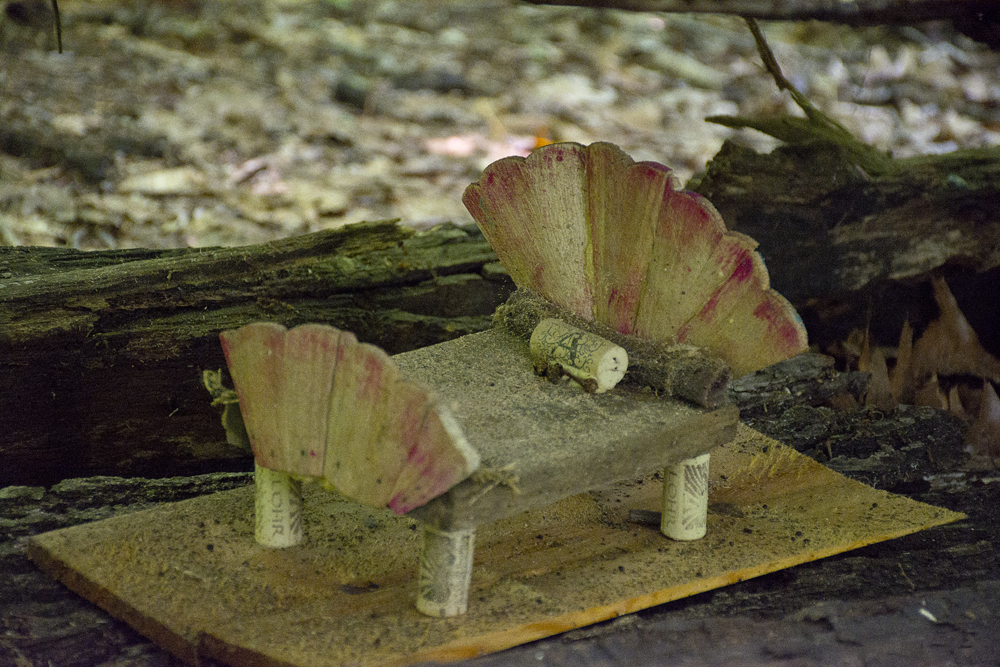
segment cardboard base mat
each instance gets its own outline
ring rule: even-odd
[[[254,542],[252,488],[228,491],[34,537],[28,553],[42,569],[192,665],[205,655],[232,665],[364,666],[457,660],[495,651],[802,563],[961,519],[964,515],[885,493],[847,479],[780,444],[742,426],[737,441],[713,452],[707,537],[690,543],[665,539],[656,526],[629,522],[630,509],[659,510],[662,484],[656,477],[576,497],[479,528],[468,614],[458,618],[434,619],[415,611],[419,526],[413,520],[362,507],[316,487],[306,487],[304,503],[305,544],[285,550],[264,549]]]

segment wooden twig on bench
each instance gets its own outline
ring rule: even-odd
[[[557,318],[573,326],[606,339],[623,348],[628,353],[628,372],[625,381],[650,387],[666,395],[685,399],[706,407],[713,408],[725,404],[727,386],[731,376],[729,368],[723,361],[706,350],[689,345],[669,345],[619,333],[610,327],[579,317],[553,304],[531,290],[521,288],[495,313],[495,325],[528,340],[540,322],[547,318]]]

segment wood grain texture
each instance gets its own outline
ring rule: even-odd
[[[653,472],[679,461],[711,451],[735,437],[739,411],[731,406],[708,411],[658,395],[647,387],[620,385],[605,394],[588,394],[575,383],[553,383],[536,376],[526,342],[505,331],[494,329],[393,357],[405,376],[431,384],[462,426],[469,443],[482,457],[480,470],[439,497],[409,514],[444,531],[464,529],[547,505],[574,494]]]

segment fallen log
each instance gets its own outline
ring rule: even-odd
[[[891,167],[881,174],[865,173],[842,147],[832,142],[810,141],[780,146],[766,155],[727,141],[693,188],[714,203],[729,227],[755,238],[767,266],[772,286],[796,306],[810,333],[810,343],[824,345],[845,338],[851,329],[877,325],[886,331],[875,336],[881,344],[895,345],[903,320],[923,326],[935,317],[927,277],[931,272],[946,273],[962,308],[989,350],[1000,344],[1000,313],[978,306],[994,292],[1000,277],[1000,221],[994,211],[1000,193],[1000,150],[989,148],[890,160]]]
[[[52,248],[0,248],[0,472],[0,484],[51,484],[63,478],[104,474],[163,476],[249,466],[245,452],[226,444],[219,417],[201,383],[201,370],[226,368],[217,334],[253,321],[268,320],[291,326],[306,322],[325,322],[354,332],[360,338],[396,354],[489,328],[493,311],[513,290],[507,276],[494,268],[495,254],[478,232],[445,225],[421,234],[384,220],[254,246],[157,251],[133,250],[88,253]]]
[[[771,273],[773,287],[794,302],[828,294],[856,291],[877,280],[913,278],[952,261],[983,272],[1000,264],[1000,223],[993,210],[1000,192],[1000,149],[973,149],[942,155],[893,160],[894,168],[879,176],[865,173],[834,143],[812,142],[782,146],[765,155],[728,141],[708,165],[707,175],[693,188],[711,200],[729,226],[756,239]]]

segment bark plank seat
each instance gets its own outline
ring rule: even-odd
[[[677,400],[657,396],[650,389],[625,383],[604,394],[587,394],[574,382],[551,383],[535,375],[525,341],[504,331],[494,329],[392,357],[404,374],[432,386],[443,398],[481,458],[480,470],[442,495],[408,514],[442,531],[466,529],[520,512],[550,504],[568,496],[638,477],[706,453],[735,438],[738,410],[731,407],[708,411]]]
[[[475,526],[556,502],[566,497],[664,469],[664,516],[675,517],[686,489],[673,483],[689,469],[707,479],[708,451],[735,438],[739,413],[735,407],[703,410],[674,399],[659,397],[649,388],[620,383],[611,393],[587,394],[574,382],[550,383],[534,373],[527,346],[522,339],[498,328],[393,357],[405,375],[431,385],[441,394],[481,458],[481,467],[465,480],[408,514],[424,523],[417,607],[426,614],[448,616],[466,611],[473,556]],[[695,501],[695,510],[684,516],[691,538],[704,535],[707,505]],[[693,494],[704,501],[708,488],[701,488]]]

